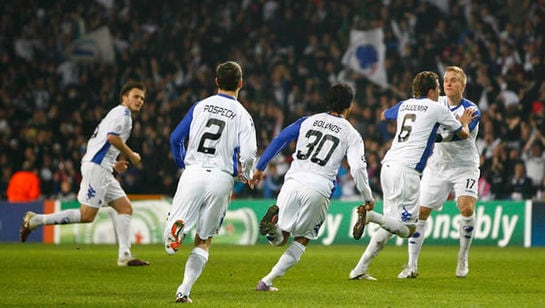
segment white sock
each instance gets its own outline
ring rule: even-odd
[[[120,214],[116,216],[116,224],[115,224],[118,242],[118,258],[121,259],[127,258],[132,256],[130,251],[131,243],[131,215],[125,214]]]
[[[367,214],[370,222],[373,222],[379,225],[384,229],[389,232],[397,235],[404,238],[408,238],[410,234],[410,229],[406,225],[399,221],[383,215],[373,211],[369,211]]]
[[[35,215],[32,219],[30,223],[32,227],[36,227],[44,225],[51,225],[66,224],[81,223],[81,213],[79,209],[70,209],[68,210],[64,210],[60,212],[48,214],[41,214]]]
[[[273,280],[284,275],[287,270],[296,265],[305,251],[306,247],[302,244],[296,241],[293,241],[286,251],[281,256],[276,264],[272,269],[266,276],[261,279],[264,283],[270,286],[273,282]]]
[[[184,276],[182,284],[178,287],[177,292],[189,296],[193,285],[200,276],[208,260],[209,253],[203,249],[198,247],[195,247],[190,254],[186,262],[185,267]]]
[[[416,225],[417,227],[415,233],[409,238],[408,243],[408,256],[409,254],[408,266],[416,268],[418,267],[418,260],[419,256],[425,237],[426,230],[427,226],[427,220],[419,220]]]
[[[277,246],[284,241],[284,236],[282,230],[280,230],[277,226],[275,233],[274,231],[275,239],[275,240],[269,242],[274,246]]]
[[[460,246],[458,257],[461,258],[468,258],[469,251],[472,241],[475,222],[475,216],[473,215],[469,217],[462,216],[459,230]]]
[[[359,274],[363,274],[367,272],[368,267],[372,259],[375,258],[384,247],[392,235],[391,233],[381,228],[377,230],[377,232],[372,236],[368,245],[361,257],[356,266],[352,271]]]

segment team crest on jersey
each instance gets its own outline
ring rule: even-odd
[[[89,185],[87,192],[87,200],[89,200],[95,197],[96,193],[96,190],[93,189],[91,185]]]

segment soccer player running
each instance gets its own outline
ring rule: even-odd
[[[369,206],[362,205],[358,207],[359,218],[354,227],[354,238],[359,239],[363,232],[363,227],[369,222],[374,222],[381,226],[374,234],[356,266],[352,270],[349,275],[349,279],[358,279],[377,280],[366,272],[372,259],[378,255],[393,234],[407,239],[414,233],[417,218],[420,177],[432,152],[438,129],[441,124],[449,132],[455,134],[463,140],[469,137],[469,124],[473,118],[471,110],[464,111],[458,121],[448,108],[441,104],[437,103],[440,91],[438,77],[436,73],[424,71],[419,73],[413,78],[412,85],[413,98],[402,101],[382,113],[382,118],[386,120],[397,120],[397,128],[392,145],[382,161],[381,182],[383,193],[383,215],[371,210]]]
[[[133,210],[130,202],[119,182],[115,178],[112,172],[122,173],[127,170],[129,162],[124,160],[117,160],[120,153],[127,157],[135,166],[141,163],[141,155],[133,151],[126,143],[132,129],[132,113],[140,111],[144,103],[146,88],[142,82],[130,81],[123,85],[120,94],[121,104],[111,109],[98,125],[88,142],[86,154],[82,158],[81,169],[82,179],[77,199],[81,205],[79,209],[71,209],[49,214],[37,214],[29,211],[24,216],[22,225],[20,229],[20,240],[25,242],[31,231],[40,226],[47,225],[86,223],[93,222],[101,206],[110,206],[120,214],[115,216],[115,231],[117,235],[119,248],[117,266],[147,266],[149,262],[140,260],[134,257],[131,252],[131,217]]]
[[[201,274],[208,260],[209,252],[213,236],[218,233],[227,211],[234,182],[234,177],[238,175],[238,161],[241,166],[240,176],[244,182],[251,180],[256,159],[257,148],[255,127],[251,116],[237,99],[240,90],[243,84],[243,71],[238,63],[230,61],[217,65],[215,82],[218,88],[217,94],[204,99],[193,105],[172,133],[170,137],[171,147],[175,162],[180,169],[184,169],[179,181],[166,222],[164,231],[166,252],[171,255],[176,252],[187,234],[195,228],[194,246],[186,262],[183,280],[176,292],[176,302],[191,303],[190,293],[194,284]]]
[[[430,158],[420,183],[420,199],[419,216],[416,231],[408,241],[408,248],[409,260],[408,264],[397,278],[417,278],[418,258],[425,236],[428,217],[433,209],[441,210],[443,204],[447,199],[450,192],[454,189],[456,200],[461,216],[459,227],[459,236],[460,244],[456,272],[456,277],[465,278],[469,271],[468,264],[468,255],[473,236],[473,231],[475,222],[474,211],[478,193],[478,180],[480,175],[479,164],[479,154],[475,142],[478,132],[478,126],[480,118],[480,112],[475,104],[462,96],[466,85],[466,75],[462,69],[456,66],[447,66],[445,70],[443,85],[445,96],[439,96],[439,103],[447,107],[453,115],[460,116],[467,110],[473,110],[474,118],[469,125],[470,137],[461,141],[457,136],[448,133],[441,128],[439,130],[441,142],[435,145],[434,153]]]
[[[296,147],[291,165],[285,176],[285,180],[277,199],[277,205],[270,206],[260,223],[260,233],[266,236],[270,243],[276,246],[286,245],[291,235],[294,239],[268,274],[261,278],[256,287],[256,291],[277,291],[278,289],[272,286],[275,279],[284,275],[287,271],[298,263],[310,240],[316,239],[326,216],[334,186],[335,179],[342,160],[346,157],[353,177],[366,205],[373,207],[374,201],[368,181],[364,144],[362,137],[347,119],[350,113],[354,97],[352,88],[348,84],[342,83],[330,87],[326,103],[328,111],[299,119],[282,130],[280,134],[274,138],[264,152],[257,165],[250,187],[264,178],[263,171],[270,160],[292,141],[296,140]]]

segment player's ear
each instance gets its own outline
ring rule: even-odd
[[[240,79],[238,83],[238,87],[239,89],[242,88],[243,84],[244,84],[242,79]]]
[[[218,78],[216,76],[215,79],[214,78],[216,86],[219,88]]]

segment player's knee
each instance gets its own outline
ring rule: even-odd
[[[90,223],[94,221],[95,217],[94,215],[82,215],[81,218],[81,223]]]
[[[411,237],[412,237],[412,236],[416,231],[416,226],[407,226],[409,230],[409,234],[408,238]]]

